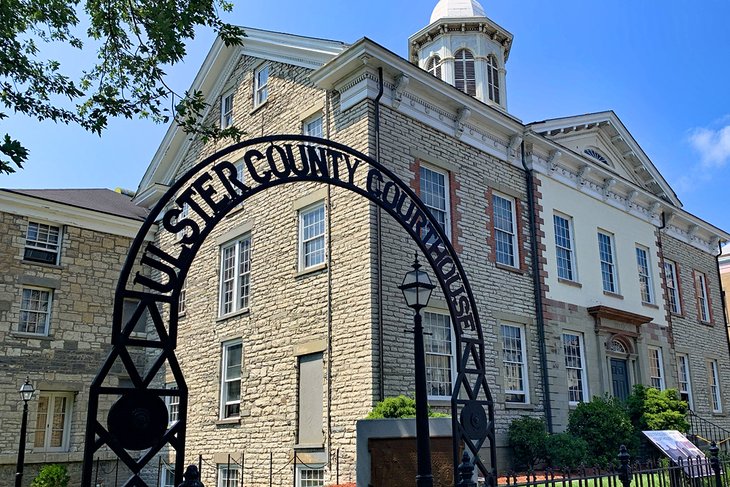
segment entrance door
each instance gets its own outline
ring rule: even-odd
[[[611,371],[613,390],[613,396],[622,400],[627,400],[629,393],[629,382],[627,362],[626,360],[612,358],[610,359],[611,367]]]

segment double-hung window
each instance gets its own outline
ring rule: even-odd
[[[221,115],[220,126],[223,130],[233,124],[234,108],[234,91],[230,91],[221,96],[221,104],[220,109]]]
[[[693,408],[692,392],[690,372],[689,359],[686,354],[677,354],[678,364],[678,386],[680,397],[682,400],[686,401],[689,407]]]
[[[171,425],[175,423],[179,420],[179,415],[180,395],[170,395],[166,396],[165,400],[168,412],[168,424]],[[176,384],[168,384],[165,389],[177,390]]]
[[[502,324],[501,328],[503,351],[504,381],[505,402],[512,403],[522,403],[524,404],[529,402],[529,393],[527,369],[527,359],[524,329],[523,325],[509,324]]]
[[[584,353],[583,338],[582,334],[567,333],[563,333],[562,337],[568,388],[569,404],[575,404],[585,401],[588,394],[587,389],[585,360]]]
[[[28,225],[24,253],[24,260],[49,264],[58,264],[59,260],[61,236],[61,231],[60,227],[47,224],[29,221]]]
[[[664,265],[665,279],[669,301],[670,309],[671,313],[678,315],[682,314],[679,286],[679,277],[676,264],[670,260],[665,260]]]
[[[223,343],[221,381],[221,406],[220,415],[221,419],[240,417],[241,389],[242,349],[242,342],[239,340]]]
[[[183,282],[178,298],[178,315],[184,315],[186,311],[186,305],[187,283],[187,278]]]
[[[515,203],[514,199],[493,193],[492,199],[493,209],[493,215],[496,251],[496,262],[511,267],[518,267],[519,255],[517,241],[517,230],[515,208]]]
[[[598,239],[599,254],[603,289],[605,292],[618,293],[618,286],[616,268],[614,260],[614,244],[612,235],[599,231],[597,235]]]
[[[34,440],[34,448],[45,451],[64,451],[68,449],[69,444],[71,413],[74,393],[60,392],[41,392],[38,399]]]
[[[426,380],[427,392],[430,399],[443,399],[451,397],[454,378],[454,340],[449,315],[435,312],[424,312],[423,316],[426,369]]]
[[[559,278],[571,281],[577,281],[575,267],[574,246],[571,221],[568,217],[556,214],[554,214],[554,225],[556,252],[556,259],[558,275]]]
[[[234,464],[223,464],[218,466],[218,478],[217,487],[239,487],[239,479],[241,474],[239,465]]]
[[[699,317],[700,321],[707,323],[711,322],[711,317],[709,305],[708,294],[707,279],[705,274],[695,270],[695,281],[697,305]]]
[[[254,106],[258,106],[262,104],[268,99],[269,66],[266,64],[254,70]]]
[[[487,58],[487,75],[488,95],[490,100],[498,104],[500,103],[499,69],[495,56],[489,55]]]
[[[421,165],[419,170],[420,186],[420,192],[419,196],[448,238],[451,236],[451,226],[449,206],[449,178],[448,173],[444,172]]]
[[[299,211],[299,271],[308,269],[325,263],[325,211],[324,202],[320,202],[316,204],[303,209]]]
[[[643,247],[637,246],[636,249],[636,253],[637,265],[641,298],[642,302],[647,303],[654,303],[653,286],[650,264],[649,254],[647,249]]]
[[[722,413],[722,404],[719,380],[719,372],[717,360],[712,360],[708,362],[709,382],[709,389],[712,411],[715,413]]]
[[[35,288],[22,288],[21,302],[18,331],[22,333],[27,333],[48,336],[52,304],[53,291],[49,289]]]
[[[660,348],[650,347],[648,349],[650,383],[651,387],[661,390],[665,389],[665,384],[663,362],[662,352]]]
[[[322,138],[323,134],[323,117],[322,113],[317,113],[317,114],[303,121],[303,134],[309,136]]]
[[[249,234],[226,244],[221,247],[221,270],[220,293],[220,315],[223,316],[249,308],[250,288],[251,253],[251,238]]]
[[[297,487],[324,487],[324,468],[315,466],[303,465],[297,465],[296,482]]]
[[[163,463],[160,473],[160,487],[176,487],[174,479],[174,468],[171,466]]]

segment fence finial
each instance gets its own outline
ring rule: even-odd
[[[474,466],[471,462],[468,453],[464,450],[462,458],[462,463],[458,467],[459,481],[456,487],[475,487],[476,484],[473,481]]]
[[[197,466],[193,465],[189,465],[186,470],[183,476],[185,480],[178,487],[204,487],[203,483],[200,480],[200,476],[199,471]]]
[[[630,487],[631,479],[629,463],[630,459],[630,454],[629,454],[625,445],[621,445],[619,453],[618,458],[620,462],[619,479],[622,483],[624,487]]]

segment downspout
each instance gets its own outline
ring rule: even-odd
[[[333,325],[332,312],[332,291],[333,287],[332,278],[332,245],[331,230],[332,226],[331,213],[331,185],[326,185],[327,191],[326,205],[327,225],[327,317],[327,367],[326,371],[327,381],[327,440],[328,466],[330,466],[332,446],[332,419],[331,415],[332,409],[332,329]],[[330,140],[330,91],[325,91],[325,138]]]
[[[545,339],[545,327],[543,311],[542,286],[540,280],[536,221],[535,208],[534,179],[533,170],[528,168],[525,153],[525,145],[524,140],[521,144],[521,161],[526,174],[527,198],[530,238],[534,297],[535,301],[540,360],[544,396],[543,398],[547,429],[549,433],[553,432],[552,412],[547,360],[547,353]]]
[[[377,276],[377,290],[376,288],[377,308],[378,344],[378,362],[379,372],[378,395],[380,401],[385,400],[384,383],[384,331],[383,308],[383,291],[382,238],[381,208],[377,205],[376,214],[376,242]],[[379,90],[375,100],[374,132],[375,138],[375,158],[380,163],[380,101],[384,93],[383,71],[382,67],[378,67],[378,86]]]

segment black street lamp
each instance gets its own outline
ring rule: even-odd
[[[20,388],[19,391],[21,398],[24,402],[22,421],[21,426],[20,441],[17,464],[16,471],[15,487],[21,487],[22,481],[24,463],[26,439],[28,408],[28,403],[33,397],[35,391],[28,376]]]
[[[421,269],[416,253],[413,269],[407,273],[400,288],[408,306],[414,310],[414,340],[415,374],[416,429],[417,451],[417,464],[416,487],[433,487],[433,481],[431,463],[430,438],[426,384],[426,370],[422,318],[420,312],[428,304],[432,291],[435,287],[431,282],[427,273]]]

